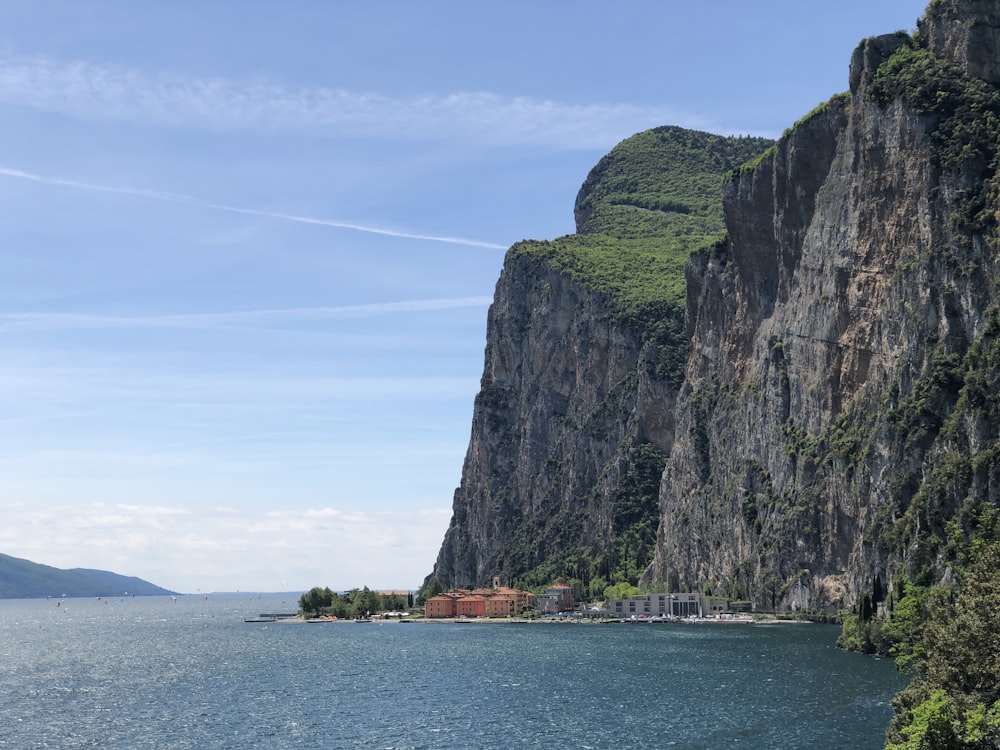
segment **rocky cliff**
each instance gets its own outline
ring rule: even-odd
[[[596,167],[577,200],[578,235],[572,242],[530,243],[511,249],[491,308],[485,373],[454,517],[433,573],[446,585],[481,581],[493,574],[590,576],[599,583],[628,578],[644,562],[634,524],[615,524],[616,508],[627,506],[633,522],[652,505],[643,484],[660,461],[655,557],[642,579],[675,590],[709,590],[765,608],[835,611],[888,584],[940,581],[988,525],[1000,495],[1000,327],[997,240],[1000,128],[1000,0],[933,0],[914,37],[900,33],[863,41],[851,59],[849,88],[797,123],[765,153],[729,173],[722,187],[725,236],[710,243],[705,224],[677,295],[670,270],[642,278],[644,307],[622,292],[650,261],[624,262],[639,241],[644,249],[688,233],[679,223],[650,226],[651,218],[709,216],[710,201],[678,201],[662,185],[702,184],[706,169],[656,176],[663,162],[609,157]],[[670,257],[690,256],[691,242]]]
[[[471,440],[454,506],[454,514],[433,575],[446,586],[479,583],[495,575],[523,578],[548,560],[558,559],[549,575],[565,574],[566,553],[574,553],[581,547],[604,547],[614,539],[612,494],[630,468],[644,474],[646,515],[656,507],[656,487],[672,442],[675,390],[652,379],[643,364],[643,345],[637,336],[610,323],[605,301],[543,260],[525,252],[507,260],[488,319],[489,334],[482,387],[475,404]]]
[[[675,446],[661,484],[661,521],[656,560],[648,578],[675,588],[711,588],[762,607],[834,611],[872,592],[873,581],[940,580],[974,537],[983,512],[996,503],[995,405],[982,386],[993,381],[998,281],[995,247],[996,89],[974,75],[995,76],[997,2],[932,3],[915,39],[899,34],[867,40],[853,53],[849,91],[797,125],[757,167],[740,171],[724,187],[728,242],[694,260],[689,269],[690,360],[676,419]]]
[[[637,135],[620,145],[592,170],[576,201],[577,234],[549,242],[522,242],[509,250],[489,313],[484,375],[475,404],[471,438],[451,522],[432,574],[444,587],[488,582],[495,574],[526,585],[543,585],[560,576],[578,577],[597,592],[617,579],[636,581],[652,559],[658,515],[658,482],[673,444],[675,400],[685,363],[683,268],[692,250],[723,230],[720,190],[724,174],[770,144],[759,138],[726,138],[674,128],[662,128]]]

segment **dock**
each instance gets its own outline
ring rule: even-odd
[[[276,622],[280,620],[295,619],[298,615],[297,611],[293,613],[262,613],[254,618],[245,618],[244,623],[267,623]]]

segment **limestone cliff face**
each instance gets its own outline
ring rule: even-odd
[[[496,575],[526,585],[547,585],[556,577],[574,577],[599,596],[607,584],[620,580],[636,581],[652,559],[658,520],[659,479],[673,445],[675,401],[688,351],[684,336],[683,269],[694,242],[705,242],[723,229],[720,189],[724,173],[766,148],[771,141],[751,138],[727,138],[666,126],[641,133],[621,143],[593,168],[576,199],[577,233],[549,242],[521,242],[508,252],[488,318],[484,374],[475,405],[470,442],[459,487],[454,495],[454,514],[431,576],[445,586],[486,583]]]
[[[475,405],[471,437],[460,486],[455,494],[454,513],[432,575],[446,587],[479,583],[498,575],[507,578],[522,575],[560,552],[582,546],[607,544],[613,537],[613,490],[620,482],[634,448],[648,442],[665,454],[672,446],[675,389],[651,378],[639,336],[612,323],[602,297],[536,256],[511,254],[503,269],[488,317],[488,337],[482,386]]]
[[[870,590],[873,578],[943,577],[949,564],[943,538],[969,525],[946,526],[965,506],[996,502],[988,488],[995,470],[966,461],[997,437],[974,410],[965,426],[947,422],[962,404],[962,358],[987,335],[989,309],[996,304],[998,264],[983,232],[962,227],[961,219],[990,170],[976,157],[944,163],[940,115],[918,112],[901,97],[877,101],[870,90],[881,65],[909,38],[896,34],[863,42],[852,58],[849,97],[839,97],[787,134],[763,163],[734,177],[724,190],[728,243],[693,260],[689,269],[688,308],[691,356],[677,415],[675,445],[661,484],[661,523],[656,560],[648,578],[679,588],[706,588],[765,607],[835,611]],[[996,81],[1000,54],[998,2],[935,3],[921,26],[934,52],[966,73]],[[952,463],[963,465],[956,478],[941,479]]]
[[[934,3],[920,26],[920,31],[927,36],[930,48],[935,54],[956,64],[970,77],[983,79],[995,85],[1000,84],[1000,60],[995,53],[1000,47],[1000,8],[994,0],[949,0]]]
[[[645,263],[661,261],[670,233],[710,232],[700,221],[715,209],[705,196],[681,200],[662,185],[705,184],[704,173],[739,165],[757,150],[728,166],[734,147],[685,132],[651,132],[643,142],[695,143],[685,155],[713,154],[706,164],[659,179],[660,161],[601,160],[576,202],[579,229],[611,236],[572,245],[578,261],[511,249],[489,317],[485,370],[454,514],[433,573],[445,587],[538,570],[557,575],[632,575],[628,566],[597,570],[588,555],[560,559],[561,551],[606,548],[621,536],[623,505],[632,524],[645,511],[658,516],[655,556],[643,580],[675,590],[706,590],[766,608],[836,612],[884,583],[941,581],[1000,505],[1000,110],[1000,0],[933,0],[915,38],[902,33],[866,40],[852,55],[848,94],[838,95],[794,126],[767,153],[732,172],[722,191],[726,238],[693,255],[687,265],[685,326],[657,327]],[[638,465],[660,467],[655,510],[633,502]],[[608,285],[607,280],[632,275],[643,283]],[[615,272],[594,273],[598,260]]]

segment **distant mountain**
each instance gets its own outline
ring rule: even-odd
[[[105,571],[78,568],[65,570],[6,555],[0,553],[0,599],[45,597],[50,596],[83,597],[137,595],[141,596],[156,595],[167,595],[175,593],[136,577],[128,577]]]

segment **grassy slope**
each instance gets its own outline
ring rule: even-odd
[[[576,201],[578,233],[547,242],[527,241],[512,247],[512,254],[528,253],[546,258],[550,263],[607,298],[612,316],[618,323],[640,330],[647,345],[657,347],[656,374],[680,386],[687,348],[682,336],[685,299],[684,267],[693,251],[721,239],[724,229],[720,191],[724,175],[769,147],[772,142],[759,138],[729,138],[673,127],[662,127],[637,134],[619,144],[591,171]]]

